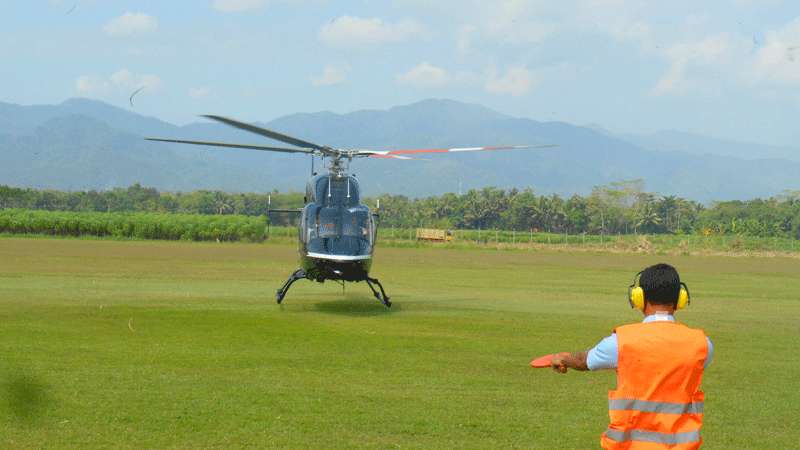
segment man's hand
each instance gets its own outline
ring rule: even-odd
[[[569,367],[575,370],[584,371],[588,370],[587,363],[586,363],[588,352],[582,352],[570,353],[564,352],[556,354],[551,361],[551,368],[558,373],[566,373]]]

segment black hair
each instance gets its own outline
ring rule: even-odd
[[[645,300],[649,303],[663,305],[675,305],[678,301],[681,287],[680,280],[677,270],[670,265],[662,263],[645,268],[642,272],[639,279],[639,285],[644,291]]]

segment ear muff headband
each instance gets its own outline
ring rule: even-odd
[[[685,283],[681,282],[681,287],[678,300],[675,308],[679,310],[683,309],[689,305],[691,301],[691,296],[688,288]]]
[[[643,289],[637,283],[642,272],[638,272],[634,278],[633,283],[628,288],[628,300],[631,307],[643,311],[645,306],[645,297]],[[684,282],[680,282],[681,287],[679,293],[679,297],[675,306],[677,310],[683,309],[690,304],[691,300],[690,292],[687,286]]]

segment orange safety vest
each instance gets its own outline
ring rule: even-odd
[[[601,437],[601,446],[605,449],[633,449],[637,450],[664,449],[698,449],[702,443],[700,432],[702,424],[704,395],[700,388],[708,347],[704,331],[673,322],[659,321],[621,326],[615,329],[618,340],[617,390],[608,391],[610,424]]]

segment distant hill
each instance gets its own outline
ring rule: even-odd
[[[758,143],[746,143],[708,137],[697,134],[670,130],[646,134],[621,136],[626,140],[644,148],[652,150],[682,152],[693,155],[712,155],[727,156],[744,159],[786,159],[800,162],[800,148],[795,148],[775,146]]]
[[[446,100],[427,100],[386,110],[366,110],[345,114],[326,112],[287,115],[262,125],[322,144],[380,149],[513,144],[555,143],[560,146],[552,149],[504,151],[467,154],[433,155],[424,160],[356,160],[350,169],[358,175],[368,195],[388,192],[421,196],[488,186],[533,188],[539,193],[588,193],[594,186],[631,178],[645,178],[647,190],[705,201],[768,196],[800,187],[800,161],[744,158],[761,150],[746,151],[750,144],[739,144],[735,152],[709,151],[698,151],[709,146],[702,136],[684,136],[680,146],[667,136],[619,137],[600,130],[558,122],[541,122],[511,117],[478,105]],[[59,105],[23,106],[0,102],[0,184],[65,189],[106,188],[140,183],[166,190],[220,189],[232,191],[302,190],[309,171],[309,157],[146,142],[144,136],[264,143],[268,140],[214,123],[200,122],[180,127],[94,100],[70,99]]]

